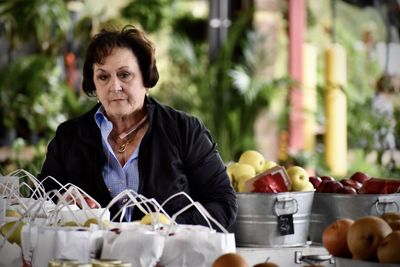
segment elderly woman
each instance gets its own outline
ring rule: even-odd
[[[93,38],[88,48],[83,70],[83,91],[89,96],[96,96],[99,102],[93,109],[79,117],[62,123],[58,128],[55,136],[49,144],[45,162],[39,175],[41,180],[48,176],[52,176],[62,184],[71,183],[80,187],[103,206],[107,205],[111,199],[126,189],[131,189],[149,198],[155,198],[160,204],[174,194],[183,191],[202,204],[211,215],[227,229],[234,221],[237,210],[236,198],[227,175],[225,166],[207,129],[199,119],[158,102],[149,95],[149,89],[156,85],[159,78],[153,45],[141,31],[132,26],[126,26],[120,31],[103,30]],[[177,222],[184,224],[205,224],[205,220],[198,211],[192,208],[177,216]],[[172,215],[190,203],[182,196],[169,201],[165,207],[168,214]],[[129,221],[140,219],[144,214],[134,207],[124,218]],[[57,188],[56,184],[47,180],[43,183],[48,190]],[[110,210],[114,215],[124,203],[119,203]]]

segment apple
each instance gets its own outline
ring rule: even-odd
[[[213,262],[212,267],[249,267],[249,266],[244,258],[240,254],[236,253],[226,253],[221,255]]]
[[[262,171],[263,172],[268,170],[274,167],[278,166],[278,164],[276,162],[272,161],[265,161],[264,164]]]
[[[360,182],[362,185],[366,180],[370,179],[370,176],[367,174],[359,171],[357,172],[356,172],[350,176],[350,179],[353,180]]]
[[[170,224],[171,222],[168,217],[164,214],[157,212],[150,212],[145,215],[144,215],[140,221],[141,224],[149,225],[161,223],[159,224]]]
[[[351,258],[358,260],[373,261],[377,261],[377,251],[381,241],[389,234],[393,231],[392,230],[385,220],[379,217],[375,216],[364,216],[354,221],[348,231],[347,240],[348,245],[353,257]]]
[[[12,222],[5,223],[0,229],[1,234],[5,237],[9,234],[9,232],[13,230],[13,231],[9,237],[8,236],[8,241],[11,243],[15,243],[19,245],[21,244],[21,233],[22,227],[26,224],[25,222],[17,221],[10,221]]]
[[[232,180],[238,182],[241,177],[254,177],[256,174],[255,168],[251,165],[243,163],[237,163],[233,168],[232,166],[231,174]]]
[[[343,186],[338,188],[337,188],[335,192],[335,193],[344,194],[357,194],[357,192],[355,188],[348,186]]]
[[[302,192],[311,191],[315,191],[315,189],[312,183],[308,181],[309,182],[305,182],[303,185],[303,187],[302,187],[297,191]]]
[[[309,182],[309,177],[307,171],[301,167],[297,166],[291,166],[286,170],[289,177],[291,181],[291,188],[289,188],[289,190],[294,191],[300,191],[305,187],[307,182]]]
[[[315,189],[319,186],[318,185],[322,182],[322,179],[320,177],[316,176],[311,176],[310,175],[309,180],[313,185]]]
[[[400,231],[394,231],[389,234],[381,241],[377,250],[377,254],[379,262],[382,263],[390,263],[399,264],[400,262]]]
[[[233,178],[232,176],[234,172],[234,169],[240,164],[236,162],[234,162],[232,163],[227,166],[227,171],[226,169],[229,178],[231,182],[232,184],[233,182]]]
[[[349,186],[354,188],[357,192],[362,186],[363,185],[359,182],[355,180],[347,179],[343,179],[339,181],[341,183],[345,186]]]
[[[265,262],[263,263],[259,263],[255,265],[252,266],[254,267],[280,267],[276,264],[271,262]]]
[[[73,221],[68,221],[64,223],[60,226],[67,227],[72,227],[79,226],[77,222]],[[89,225],[88,226],[89,228]]]
[[[351,258],[351,253],[348,246],[347,241],[347,236],[350,226],[355,222],[351,219],[345,218],[341,218],[336,220],[324,229],[322,236],[322,241],[323,245],[328,251],[332,255],[338,257]]]
[[[253,150],[247,150],[241,154],[239,158],[238,163],[244,164],[248,164],[254,167],[256,173],[260,173],[263,170],[264,166],[265,160],[263,155],[257,151]]]
[[[320,177],[322,181],[325,180],[336,181],[335,178],[331,177],[333,176],[323,175],[325,176],[320,176]]]
[[[253,174],[249,174],[247,175],[243,175],[236,179],[236,191],[242,193],[240,192],[245,192],[246,184],[247,181],[255,177],[254,176]]]
[[[380,217],[388,223],[392,222],[390,221],[400,220],[400,212],[387,212],[383,213]]]
[[[340,182],[332,180],[329,180],[325,179],[327,180],[322,180],[322,181],[319,185],[316,190],[316,192],[323,193],[335,193],[338,188],[343,187],[343,186]]]
[[[98,226],[99,222],[97,218],[89,218],[84,222],[83,227],[90,227],[91,224],[97,224]]]
[[[391,221],[388,223],[392,230],[395,231],[400,231],[400,218],[399,220],[395,220]]]

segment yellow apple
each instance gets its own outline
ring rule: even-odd
[[[247,181],[255,177],[253,176],[255,175],[251,175],[252,174],[248,175],[244,175],[239,178],[237,182],[237,186],[236,191],[239,192],[245,192],[245,185]]]
[[[166,224],[170,224],[171,223],[168,217],[165,215],[161,213],[155,212],[150,212],[143,216],[141,220],[140,221],[141,224],[150,225],[152,224],[152,221],[156,223]]]
[[[272,161],[265,161],[264,164],[262,172],[266,171],[278,165],[276,162]]]
[[[241,178],[242,177],[250,177],[248,176],[254,177],[256,174],[256,172],[253,166],[248,164],[240,163],[238,163],[232,170],[231,174],[232,176],[233,181],[237,183]]]
[[[243,152],[239,158],[238,162],[242,164],[248,164],[254,167],[256,173],[260,173],[263,169],[265,160],[263,155],[257,151],[253,150],[248,150],[244,152]]]
[[[77,222],[73,221],[68,221],[64,223],[60,226],[66,227],[73,226],[71,227],[75,226],[79,226]]]
[[[315,189],[312,183],[308,181],[309,182],[306,182],[304,183],[302,188],[299,189],[301,190],[297,190],[302,192],[309,191],[315,191]]]
[[[307,182],[309,182],[309,178],[308,174],[306,170],[299,166],[292,166],[287,169],[287,173],[291,181],[291,188],[288,190],[295,191],[301,191],[303,187],[305,187]]]
[[[8,241],[11,243],[15,243],[19,245],[21,244],[21,232],[22,228],[25,224],[24,222],[16,221],[12,221],[3,225],[0,229],[1,234],[5,237],[14,226],[16,224],[18,224],[15,229],[13,233],[9,236]]]
[[[233,178],[232,176],[236,167],[240,164],[236,162],[234,162],[232,163],[227,166],[227,173],[231,182],[232,184],[233,182]]]

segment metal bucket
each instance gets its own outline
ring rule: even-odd
[[[342,218],[356,219],[367,215],[379,216],[386,212],[399,212],[400,202],[400,193],[382,195],[376,194],[365,194],[351,195],[332,193],[315,193],[314,198],[310,222],[310,228],[309,232],[311,241],[317,243],[322,243],[322,234],[325,228],[337,219]]]
[[[237,193],[237,199],[239,208],[237,219],[231,230],[235,235],[237,245],[243,247],[289,247],[302,246],[307,245],[310,217],[313,200],[314,192],[286,192],[284,193]],[[288,216],[293,218],[293,222],[292,226],[293,234],[282,235],[280,227],[283,226],[277,221],[284,216]]]

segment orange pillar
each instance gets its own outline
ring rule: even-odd
[[[303,72],[302,68],[303,62],[302,56],[306,22],[306,0],[288,0],[289,20],[289,75],[298,83],[291,91],[289,98],[290,103],[289,124],[289,144],[288,151],[295,152],[304,148],[304,135],[303,100],[303,96],[301,88]]]

